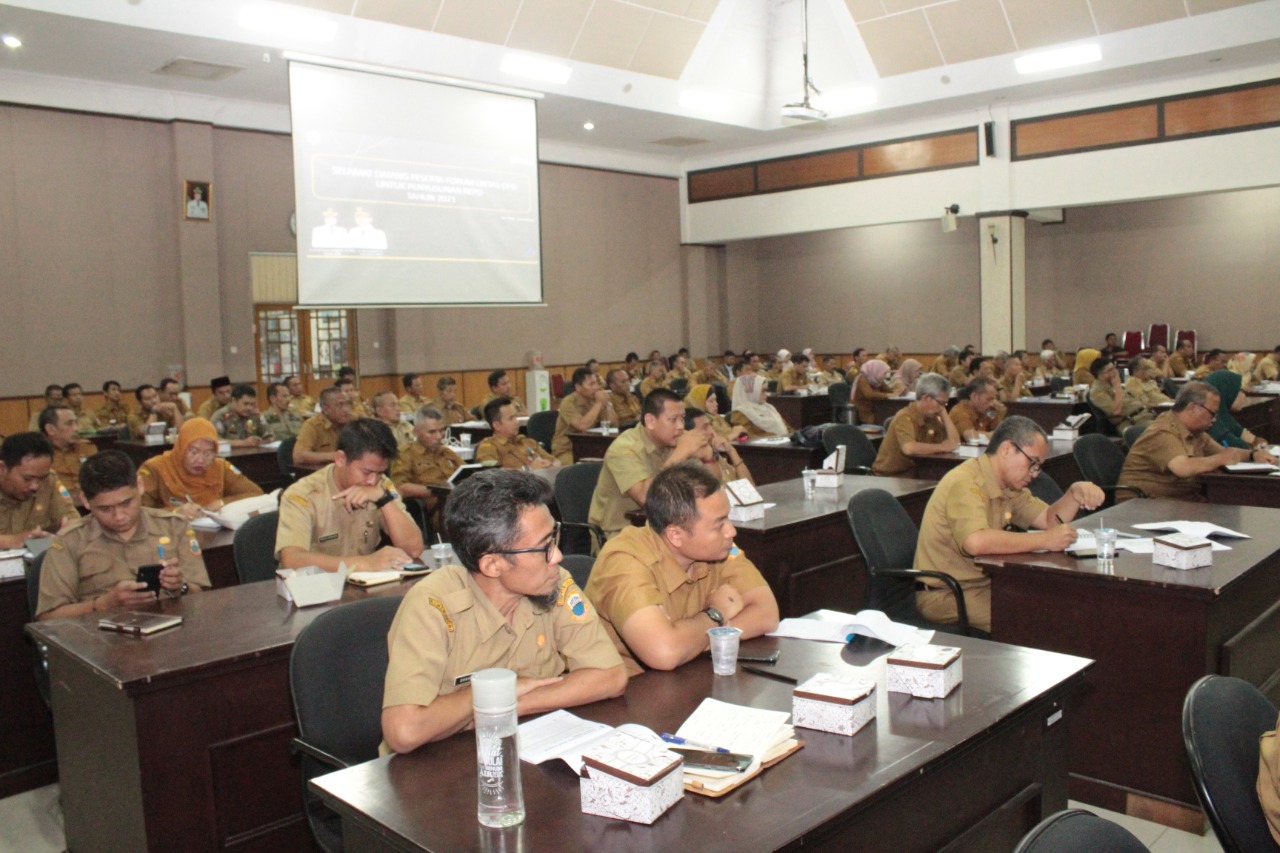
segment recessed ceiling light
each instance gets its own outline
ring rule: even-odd
[[[11,34],[6,34],[0,36],[0,40],[7,48],[16,49],[22,46],[22,41],[18,36]]]
[[[302,40],[320,42],[329,42],[336,38],[338,26],[336,21],[312,13],[294,9],[247,5],[241,9],[238,19],[239,26],[252,31],[286,37],[295,37]]]
[[[583,129],[589,131],[594,130],[595,126],[593,122],[589,121],[583,123]]]
[[[548,83],[561,84],[567,82],[572,72],[572,67],[559,63],[523,54],[507,54],[500,64],[500,70],[504,73]]]
[[[1075,66],[1100,61],[1102,57],[1100,46],[1096,44],[1083,44],[1029,54],[1015,59],[1015,68],[1019,74],[1029,74]]]

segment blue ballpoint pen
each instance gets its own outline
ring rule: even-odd
[[[706,751],[726,754],[730,754],[731,750],[721,747],[717,747],[693,741],[671,733],[664,732],[660,735],[663,741],[671,744],[685,746]]]

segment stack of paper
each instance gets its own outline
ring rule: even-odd
[[[791,618],[782,620],[777,629],[768,635],[774,636],[842,643],[848,642],[856,635],[871,637],[898,647],[904,645],[927,644],[932,640],[934,632],[890,620],[883,612],[875,610],[864,610],[855,615],[826,611],[823,619]]]
[[[594,745],[607,739],[616,730],[606,724],[583,719],[565,710],[558,710],[520,724],[518,728],[518,747],[520,759],[530,763],[539,764],[559,758],[581,776],[584,764],[582,755]],[[660,736],[640,724],[628,723],[617,727],[616,731],[622,731],[641,739],[667,746]]]
[[[0,579],[17,578],[25,577],[25,566],[24,559],[25,549],[11,549],[0,551]]]

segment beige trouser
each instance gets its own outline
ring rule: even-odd
[[[987,632],[991,631],[991,594],[989,577],[968,581],[962,581],[961,586],[964,594],[968,620],[971,627]],[[917,590],[916,595],[917,607],[923,617],[929,621],[944,624],[953,624],[959,620],[954,597],[948,587],[939,589]]]

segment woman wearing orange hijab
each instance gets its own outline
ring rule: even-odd
[[[216,457],[218,435],[211,422],[203,418],[190,418],[181,426],[174,448],[144,463],[138,471],[143,490],[142,503],[148,507],[173,509],[191,520],[201,515],[201,509],[216,510],[237,499],[263,495],[262,490],[226,460]]]

